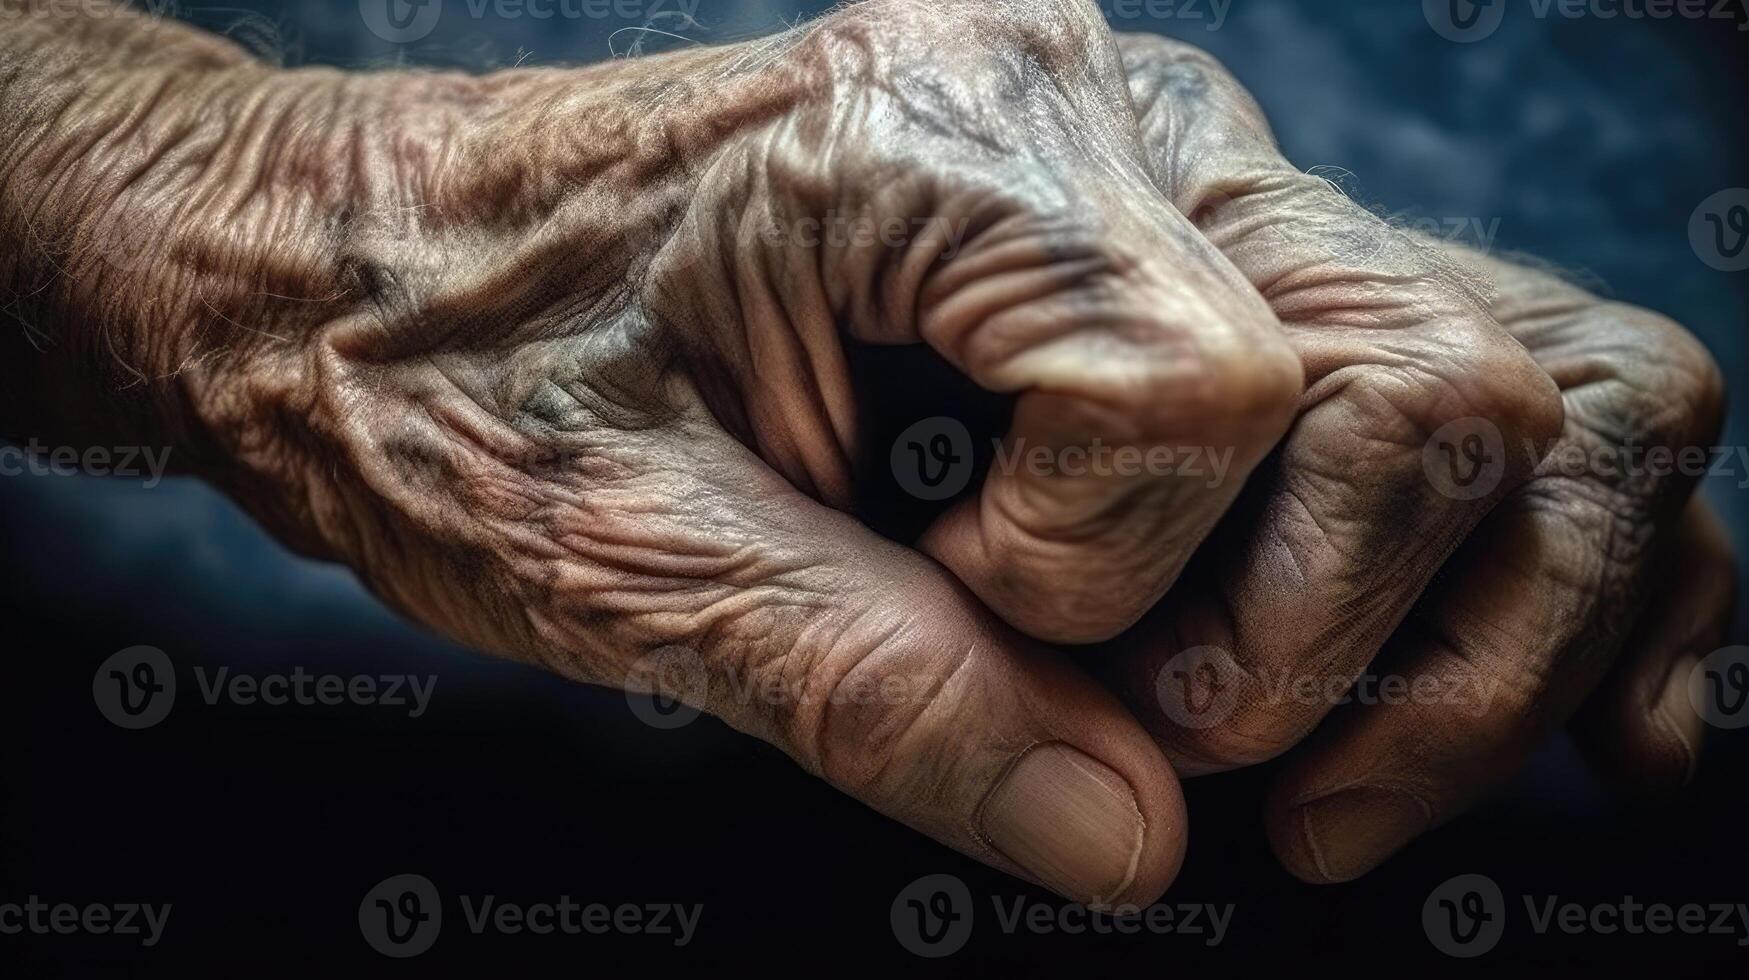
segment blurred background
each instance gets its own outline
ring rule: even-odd
[[[1431,948],[1420,919],[1428,891],[1458,873],[1486,873],[1510,895],[1555,894],[1574,901],[1749,902],[1749,851],[1743,840],[1745,738],[1714,730],[1696,783],[1670,807],[1648,808],[1609,797],[1558,738],[1506,792],[1353,885],[1310,888],[1278,870],[1262,838],[1256,797],[1267,773],[1242,773],[1189,784],[1193,833],[1188,868],[1166,900],[1235,905],[1224,942],[1189,936],[1002,935],[986,917],[962,952],[941,962],[914,958],[896,941],[888,910],[901,888],[925,873],[958,875],[988,915],[990,895],[1046,900],[807,779],[783,757],[706,719],[666,732],[643,723],[621,693],[571,686],[529,669],[483,660],[403,624],[364,594],[348,573],[289,556],[214,492],[194,482],[0,476],[7,664],[1,677],[0,899],[173,902],[164,941],[146,951],[119,937],[0,936],[0,975],[308,974],[312,968],[531,975],[602,968],[652,971],[745,961],[763,969],[857,973],[1002,967],[1021,975],[1102,968],[1148,971],[1306,964],[1441,971],[1463,965]],[[1703,338],[1742,394],[1749,279],[1689,239],[1696,208],[1749,204],[1748,162],[1749,11],[1734,3],[1723,18],[1566,17],[1529,0],[1491,0],[1468,35],[1449,17],[1465,0],[1104,0],[1117,29],[1162,32],[1208,48],[1257,94],[1294,162],[1325,171],[1374,210],[1477,247],[1533,253],[1567,268],[1597,290],[1671,315]],[[571,0],[570,7],[437,0],[397,27],[378,0],[247,0],[171,11],[286,65],[489,67],[596,60],[769,33],[824,6],[761,0]],[[473,936],[451,923],[433,951],[409,962],[380,958],[359,936],[359,900],[387,875],[424,873],[445,893],[497,894],[507,899],[704,903],[699,935],[682,949],[650,936]],[[203,704],[192,680],[191,670],[435,676],[431,706],[417,718],[384,707]],[[1520,908],[1499,947],[1478,962],[1742,967],[1749,955],[1731,936],[1530,935]],[[171,715],[143,732],[116,728],[93,707],[92,672],[113,652],[144,643],[167,651],[185,686]],[[1704,484],[1732,525],[1740,554],[1749,553],[1749,472]],[[1722,441],[1744,446],[1749,430],[1740,401]]]

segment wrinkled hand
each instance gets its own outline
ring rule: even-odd
[[[88,160],[58,185],[116,200],[70,225],[74,246],[31,300],[106,329],[76,338],[61,372],[125,371],[139,416],[295,547],[349,563],[384,600],[461,641],[593,683],[668,690],[775,745],[833,784],[959,850],[1083,902],[1147,902],[1164,890],[1183,855],[1186,822],[1171,763],[1192,774],[1263,761],[1319,731],[1287,764],[1269,827],[1285,862],[1306,878],[1348,878],[1485,791],[1625,657],[1591,703],[1598,757],[1644,773],[1691,766],[1698,731],[1668,709],[1667,680],[1718,632],[1728,559],[1700,518],[1679,524],[1690,483],[1552,471],[1548,447],[1704,442],[1718,423],[1718,375],[1694,340],[1648,314],[1601,303],[1550,278],[1408,238],[1283,162],[1250,98],[1204,56],[1157,38],[1113,38],[1087,3],[968,0],[942,7],[874,0],[773,39],[567,71],[514,71],[479,77],[267,71],[201,41],[202,77],[184,115],[57,113],[55,138],[24,139],[13,160]],[[865,503],[918,391],[942,378],[1000,403],[1010,452],[1216,450],[1225,475],[997,466],[904,548],[856,520]],[[1502,692],[1485,706],[1412,703],[1328,709],[1366,667]],[[1666,577],[1675,598],[1646,604],[1663,553],[1717,590]],[[916,376],[871,375],[858,367],[876,346],[908,355]],[[66,403],[83,389],[45,368],[30,379]],[[113,262],[117,238],[134,243],[156,263]],[[1282,697],[1302,677],[1318,695]]]
[[[1722,379],[1705,349],[1678,326],[1650,312],[1598,299],[1552,275],[1434,243],[1393,228],[1282,159],[1254,100],[1204,52],[1157,37],[1122,38],[1124,56],[1158,181],[1179,207],[1266,297],[1305,367],[1307,387],[1295,425],[1183,583],[1110,657],[1119,684],[1183,773],[1261,762],[1318,733],[1285,761],[1267,816],[1268,834],[1287,867],[1310,881],[1352,879],[1499,784],[1591,694],[1579,734],[1605,772],[1643,789],[1681,783],[1692,768],[1704,725],[1687,703],[1690,667],[1721,642],[1729,621],[1734,563],[1720,526],[1692,496],[1695,451],[1711,446],[1722,420]],[[1350,686],[1370,664],[1370,699]]]
[[[781,748],[836,786],[956,848],[1081,901],[1121,904],[1157,897],[1179,865],[1186,828],[1176,781],[1153,738],[1068,655],[1037,642],[1108,639],[1154,605],[1291,419],[1302,371],[1265,302],[1153,185],[1116,47],[1090,4],[869,2],[775,39],[571,71],[435,80],[435,98],[467,110],[441,139],[395,141],[384,165],[403,177],[338,229],[339,268],[319,321],[182,375],[207,430],[246,471],[226,478],[244,502],[304,549],[345,560],[387,601],[468,644],[541,663],[573,679],[639,688],[665,681],[687,700]],[[914,550],[883,539],[851,517],[865,460],[888,457],[864,432],[902,382],[853,383],[851,353],[872,345],[906,346],[1012,405],[1011,439],[1027,446],[1233,447],[1229,481],[1000,472],[935,518]]]

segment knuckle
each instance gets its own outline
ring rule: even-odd
[[[886,162],[928,159],[934,172],[963,174],[1009,168],[1001,187],[1045,194],[1052,181],[1028,166],[1045,154],[1121,131],[1129,113],[1123,71],[1102,19],[1083,0],[977,1],[933,6],[906,0],[881,0],[852,6],[794,32],[794,40],[773,53],[797,76],[793,89],[824,122],[823,129],[836,132],[852,121],[856,136],[833,150]],[[985,168],[963,167],[970,157],[984,161]]]
[[[1100,426],[1116,434],[1132,434],[1139,440],[1182,437],[1189,432],[1199,432],[1220,442],[1221,446],[1247,447],[1260,442],[1273,443],[1292,416],[1305,387],[1302,364],[1291,348],[1271,335],[1260,332],[1230,346],[1222,336],[1197,337],[1199,350],[1190,358],[1175,350],[1143,351],[1138,359],[1112,364],[1087,391],[1086,411],[1101,414]]]
[[[1228,281],[1216,267],[1189,274],[1183,268],[1171,269],[1136,245],[1109,242],[1084,219],[1028,216],[1011,222],[1001,241],[976,240],[923,290],[922,335],[980,381],[1001,391],[1031,389],[1062,397],[1055,401],[1085,415],[1082,426],[1140,440],[1216,430],[1249,444],[1254,437],[1273,440],[1286,425],[1305,387],[1302,364],[1266,303],[1242,281]]]
[[[1462,324],[1440,354],[1444,363],[1438,372],[1447,380],[1452,397],[1435,399],[1434,427],[1465,417],[1482,417],[1496,424],[1508,441],[1527,441],[1542,446],[1560,434],[1564,421],[1564,404],[1556,382],[1522,346],[1501,331],[1491,322]]]
[[[1236,656],[1218,645],[1185,648],[1163,664],[1149,664],[1123,683],[1127,693],[1154,735],[1172,756],[1184,759],[1201,771],[1215,771],[1257,764],[1272,759],[1302,740],[1348,688],[1349,678],[1305,663],[1292,667]]]
[[[1068,68],[1086,60],[1093,43],[1103,40],[1109,33],[1095,4],[1086,0],[980,0],[973,8],[983,20],[982,26],[995,29],[996,36],[1018,45],[1047,67]]]
[[[1178,63],[1201,56],[1213,63],[1213,58],[1207,52],[1188,43],[1158,34],[1146,32],[1116,32],[1114,36],[1127,70],[1134,76],[1163,73]]]
[[[987,601],[1013,626],[1033,638],[1056,644],[1083,644],[1107,641],[1132,625],[1154,600],[1159,576],[1157,551],[1117,539],[1114,522],[1100,521],[1106,526],[1092,532],[1083,526],[1052,527],[1053,511],[1030,505],[986,534],[987,546],[999,572],[982,590]],[[1084,564],[1087,550],[1101,554],[1101,567],[1089,573],[1074,566]]]
[[[1722,426],[1727,387],[1721,369],[1704,344],[1677,323],[1657,313],[1623,304],[1608,304],[1597,315],[1608,319],[1605,329],[1626,339],[1619,352],[1610,359],[1613,372],[1629,392],[1626,411],[1632,416],[1624,421],[1636,435],[1664,444],[1689,444],[1712,440]]]
[[[1243,87],[1221,61],[1208,51],[1186,42],[1151,33],[1126,32],[1116,34],[1117,45],[1133,86],[1157,94],[1170,91],[1206,89],[1216,86],[1242,92]]]
[[[1285,710],[1275,705],[1259,705],[1236,713],[1222,725],[1180,736],[1187,750],[1202,762],[1223,768],[1242,768],[1260,764],[1275,758],[1301,741],[1316,722],[1317,716],[1298,710]]]
[[[1436,648],[1445,654],[1444,670],[1462,671],[1472,689],[1480,693],[1480,699],[1462,711],[1445,711],[1440,716],[1451,743],[1472,745],[1478,755],[1523,752],[1537,744],[1538,736],[1567,697],[1555,656],[1532,656],[1522,641],[1501,635],[1487,626],[1449,622],[1429,625],[1435,636],[1443,636]],[[1558,644],[1537,644],[1546,650]]]
[[[1265,342],[1243,351],[1226,352],[1207,360],[1200,383],[1191,391],[1191,411],[1206,420],[1227,420],[1229,433],[1235,429],[1249,435],[1248,441],[1259,439],[1271,442],[1278,436],[1283,423],[1290,419],[1304,391],[1304,371],[1298,356],[1284,343]]]
[[[1018,55],[1049,72],[1076,70],[1097,56],[1109,33],[1095,6],[1087,0],[969,0],[942,8],[900,0],[873,0],[840,10],[814,24],[814,36],[829,40],[847,40],[859,45],[898,41],[913,42],[930,50],[962,38],[977,41],[978,50],[1007,59]],[[940,71],[940,61],[922,58],[917,64],[928,64]]]
[[[932,764],[917,765],[919,747],[938,743],[932,736],[945,728],[969,731],[981,697],[972,685],[982,673],[972,664],[979,654],[976,645],[931,643],[910,624],[893,630],[889,622],[879,637],[863,645],[848,637],[836,644],[840,651],[817,662],[808,679],[808,710],[791,715],[791,744],[801,746],[813,756],[808,761],[826,780],[852,794],[870,794],[892,779],[926,778]]]
[[[1189,44],[1151,34],[1118,34],[1118,47],[1127,79],[1131,103],[1142,128],[1144,139],[1161,158],[1155,164],[1167,171],[1157,177],[1173,188],[1196,175],[1221,184],[1213,175],[1247,171],[1271,174],[1293,171],[1278,151],[1266,114],[1245,86],[1214,56]],[[1196,154],[1167,153],[1170,148],[1194,144]],[[1204,188],[1190,200],[1197,200],[1216,189]],[[1219,168],[1209,166],[1210,161],[1219,161]]]
[[[1480,419],[1494,425],[1508,446],[1529,442],[1540,447],[1559,435],[1565,417],[1560,391],[1550,376],[1518,345],[1495,330],[1484,330],[1461,322],[1447,327],[1435,342],[1423,346],[1410,357],[1395,356],[1385,361],[1355,365],[1342,380],[1346,405],[1367,423],[1360,429],[1390,437],[1378,446],[1390,459],[1400,458],[1399,447],[1419,444],[1447,426]]]

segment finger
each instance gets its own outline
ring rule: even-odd
[[[1157,747],[1115,699],[1067,662],[997,622],[939,566],[800,492],[725,431],[685,381],[631,395],[609,381],[653,369],[635,342],[618,357],[580,359],[530,374],[500,360],[465,366],[423,361],[401,367],[378,391],[406,393],[419,406],[396,428],[345,420],[373,486],[371,513],[386,524],[377,560],[361,565],[390,600],[480,647],[537,662],[568,677],[676,697],[782,749],[808,770],[854,797],[953,848],[1084,903],[1151,902],[1173,878],[1183,854],[1185,823],[1179,788]],[[508,394],[523,408],[512,424],[483,409],[484,391]],[[625,325],[629,337],[648,336],[648,326]]]
[[[919,547],[945,564],[1002,617],[1033,636],[1059,642],[1093,642],[1119,633],[1157,602],[1237,493],[1246,476],[1285,430],[1300,389],[1300,369],[1259,297],[1156,191],[1140,160],[1120,66],[1091,4],[1069,15],[1076,68],[1059,85],[1040,89],[1031,117],[1062,128],[1060,137],[1039,141],[1042,165],[998,177],[1009,196],[964,216],[978,232],[922,283],[915,333],[982,387],[1017,396],[1010,431],[978,493],[952,506],[923,536]],[[1203,447],[1231,467],[1222,479],[1149,464]]]
[[[1299,369],[1275,335],[1272,317],[1214,274],[1194,268],[1208,257],[1178,249],[1179,235],[1157,233],[1184,221],[1166,206],[1137,204],[1144,185],[1079,208],[1099,237],[1077,242],[1075,232],[984,236],[938,274],[926,291],[918,333],[982,387],[1017,395],[1010,429],[978,493],[950,507],[923,536],[920,547],[955,571],[991,608],[1029,634],[1058,642],[1096,642],[1121,632],[1157,602],[1238,492],[1243,480],[1285,430],[1299,387]],[[1155,465],[1196,451],[1230,470],[1218,481],[1203,467]],[[1142,213],[1145,222],[1121,220],[1124,211]],[[1075,176],[1084,193],[1095,178]]]
[[[1643,618],[1625,645],[1623,657],[1573,720],[1575,740],[1595,769],[1611,784],[1634,795],[1661,795],[1680,789],[1693,777],[1708,723],[1691,702],[1690,688],[1702,660],[1725,643],[1735,599],[1735,565],[1728,533],[1712,508],[1700,499],[1691,502],[1656,575],[1655,590]]]
[[[762,455],[800,486],[839,488],[851,482],[808,458],[841,455],[793,450],[834,440],[844,459],[858,458],[855,411],[839,404],[838,330],[868,344],[926,344],[982,388],[1014,397],[1012,424],[992,469],[970,495],[949,505],[918,542],[1005,620],[1033,637],[1070,643],[1104,639],[1124,629],[1157,601],[1237,492],[1246,475],[1286,428],[1300,388],[1300,369],[1263,300],[1159,193],[1144,168],[1124,80],[1110,36],[1092,3],[958,4],[950,14],[913,4],[851,7],[808,38],[828,64],[836,48],[855,45],[854,77],[821,77],[816,85],[853,91],[873,71],[892,83],[864,96],[873,104],[828,126],[790,128],[746,165],[776,174],[752,202],[694,202],[718,239],[750,226],[789,229],[846,214],[900,234],[773,235],[756,251],[730,240],[721,251],[759,259],[737,263],[733,287],[742,309],[783,328],[748,338],[745,409]],[[1227,466],[1222,481],[1148,464],[1188,447],[1211,447]],[[926,437],[895,451],[914,453],[925,469],[967,450]],[[858,25],[861,17],[919,20],[900,43]],[[770,385],[765,366],[822,378],[817,390]],[[794,419],[831,419],[811,432]],[[709,323],[716,310],[686,317]]]
[[[989,389],[1017,394],[1023,435],[1051,439],[1103,434],[1119,445],[1173,436],[1183,413],[1140,400],[1138,379],[1174,378],[1194,404],[1252,424],[1258,407],[1220,386],[1241,367],[1286,406],[1299,378],[1260,299],[1210,250],[1170,278],[1139,244],[1163,234],[1149,219],[1173,216],[1143,174],[1110,41],[1089,5],[958,3],[949,12],[907,3],[854,6],[788,38],[762,70],[722,73],[762,113],[772,91],[794,93],[804,109],[717,156],[644,276],[636,311],[591,342],[661,362],[671,330],[686,370],[625,365],[559,391],[634,392],[616,377],[700,377],[699,417],[721,420],[735,439],[637,443],[646,422],[614,424],[614,459],[594,467],[608,483],[619,470],[676,474],[630,484],[629,520],[559,534],[610,551],[586,563],[577,608],[542,616],[577,645],[603,620],[645,627],[628,645],[653,651],[676,644],[696,652],[705,683],[696,703],[782,748],[844,790],[948,844],[1082,901],[1119,902],[1156,896],[1176,870],[1184,833],[1174,777],[1144,730],[1093,680],[1004,627],[936,562],[886,541],[794,487],[841,504],[858,449],[856,400],[846,373],[842,334],[869,343],[927,343]],[[1072,636],[1136,614],[1162,590],[1178,562],[1138,537],[1212,524],[1217,506],[1128,482],[1115,491],[1096,480],[1065,480],[1040,493],[1026,478],[1023,492],[990,492],[992,517],[960,521],[951,512],[924,543],[1002,615],[1035,635]],[[1059,577],[1058,556],[1108,586],[1124,568],[1126,594]],[[698,580],[660,564],[673,555],[697,556]],[[707,118],[673,136],[707,140],[721,125]],[[1063,419],[1053,428],[1037,419],[1039,399],[1055,400]],[[591,487],[589,509],[614,508],[615,492]],[[656,550],[617,547],[655,532]],[[670,596],[695,596],[696,605],[673,610]],[[746,697],[775,686],[782,697]]]
[[[1705,350],[1673,324],[1644,311],[1599,301],[1545,276],[1478,256],[1468,258],[1500,283],[1500,313],[1562,386],[1567,404],[1567,429],[1527,487],[1504,501],[1463,548],[1388,647],[1380,669],[1401,677],[1408,696],[1345,708],[1296,755],[1272,791],[1265,822],[1273,844],[1288,869],[1311,881],[1341,881],[1363,873],[1431,827],[1450,819],[1511,777],[1552,730],[1565,723],[1608,670],[1645,605],[1655,577],[1654,545],[1677,527],[1694,481],[1682,472],[1630,461],[1624,449],[1638,446],[1645,461],[1711,442],[1721,421],[1720,377]]]
[[[726,481],[710,488],[727,512],[712,518],[709,542],[732,530],[734,545],[712,544],[720,565],[709,594],[688,612],[684,636],[659,637],[670,651],[676,641],[697,652],[697,677],[680,692],[732,725],[771,742],[843,791],[960,851],[1042,884],[1075,901],[1097,904],[1152,901],[1177,873],[1186,827],[1177,784],[1149,737],[1115,699],[1058,654],[1032,644],[997,622],[943,570],[921,556],[882,540],[852,520],[801,495],[731,443],[684,452]],[[701,539],[685,530],[672,539],[695,551]]]
[[[1209,56],[1165,39],[1132,35],[1121,40],[1134,96],[1158,179],[1177,205],[1266,297],[1305,367],[1307,386],[1298,418],[1276,455],[1255,476],[1237,515],[1225,525],[1196,586],[1174,593],[1161,617],[1124,639],[1120,681],[1185,772],[1208,771],[1268,759],[1304,737],[1330,707],[1330,699],[1278,696],[1303,683],[1340,688],[1361,672],[1455,548],[1502,497],[1530,476],[1537,459],[1520,447],[1543,445],[1560,430],[1562,403],[1549,377],[1491,316],[1469,276],[1282,158],[1254,102]],[[1228,714],[1218,723],[1187,725],[1157,704],[1161,677],[1183,675],[1181,657],[1199,648],[1218,651],[1221,678],[1200,670],[1220,692]]]

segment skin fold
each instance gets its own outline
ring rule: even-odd
[[[1299,419],[1270,466],[1255,477],[1202,582],[1186,582],[1118,652],[1115,673],[1183,773],[1257,762],[1290,748],[1336,711],[1285,767],[1265,818],[1271,840],[1288,869],[1313,882],[1351,879],[1505,780],[1596,686],[1618,656],[1629,657],[1598,701],[1616,716],[1613,729],[1591,722],[1580,734],[1607,771],[1623,755],[1640,763],[1629,778],[1644,787],[1682,783],[1695,763],[1701,720],[1665,692],[1688,682],[1672,658],[1696,658],[1720,645],[1729,622],[1733,567],[1722,529],[1692,494],[1693,479],[1566,465],[1574,450],[1603,461],[1598,449],[1713,446],[1723,419],[1723,381],[1705,348],[1674,323],[1647,311],[1601,300],[1550,273],[1435,243],[1395,229],[1281,159],[1255,102],[1216,62],[1188,45],[1139,35],[1119,42],[1162,186],[1268,298],[1307,367],[1308,390]],[[1492,495],[1453,501],[1422,470],[1430,434],[1478,415],[1498,427],[1507,462]],[[1182,727],[1161,711],[1154,682],[1164,660],[1197,643],[1215,643],[1232,655],[1224,678],[1236,708],[1217,726]],[[1332,698],[1280,698],[1281,683],[1309,679],[1337,693],[1367,666],[1450,695],[1337,708]],[[1694,571],[1684,582],[1700,596],[1648,606],[1648,593],[1673,549]],[[1683,635],[1626,643],[1636,621]]]
[[[588,683],[672,690],[884,813],[996,867],[1091,904],[1151,902],[1175,876],[1188,837],[1177,777],[1254,763],[1293,749],[1266,818],[1288,869],[1315,881],[1349,879],[1476,800],[1574,712],[1599,767],[1667,786],[1694,767],[1700,727],[1669,708],[1668,683],[1723,633],[1729,588],[1651,601],[1662,561],[1728,579],[1732,559],[1685,482],[1569,477],[1543,461],[1562,444],[1705,445],[1718,430],[1722,383],[1699,343],[1657,315],[1595,299],[1550,274],[1414,240],[1285,163],[1251,97],[1203,53],[1156,37],[1113,37],[1091,3],[869,0],[773,38],[582,68],[453,74],[268,69],[224,42],[172,23],[3,0],[12,15],[0,54],[0,298],[20,329],[6,335],[4,433],[76,444],[164,444],[301,552],[348,564],[382,600],[448,637]],[[1216,448],[1231,455],[1228,476],[992,471],[906,543],[876,535],[856,513],[880,412],[900,401],[851,369],[874,346],[933,362],[1007,407],[1009,447]],[[1422,704],[1345,706],[1270,698],[1267,677],[1353,678],[1372,664],[1409,676],[1479,676],[1504,692],[1479,716]],[[1422,460],[1432,434],[1482,419],[1508,448],[1496,487],[1470,500],[1443,494]],[[1217,649],[1216,676],[1237,707],[1219,724],[1189,728],[1163,709],[1160,674],[1190,648]]]

